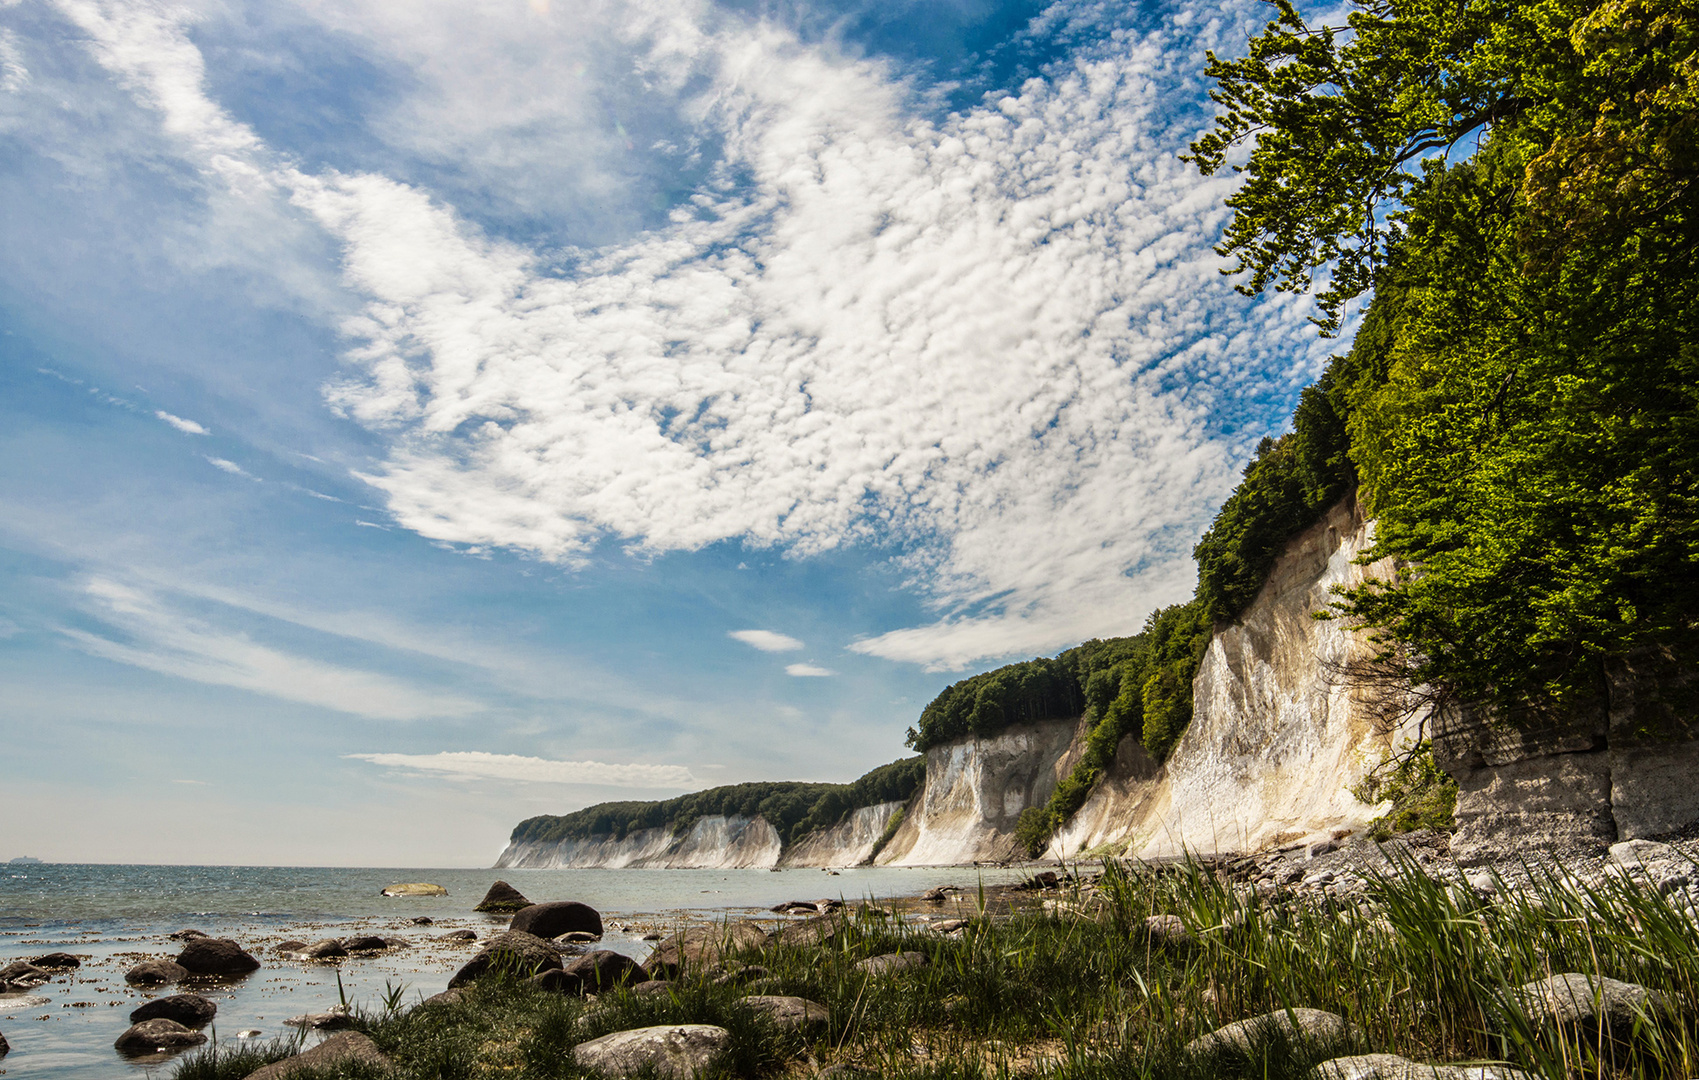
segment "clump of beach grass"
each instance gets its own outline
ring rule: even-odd
[[[712,1023],[731,1031],[730,1049],[713,1077],[804,1077],[843,1062],[897,1080],[967,1080],[1023,1076],[1115,1080],[1302,1077],[1326,1057],[1382,1051],[1425,1063],[1501,1062],[1547,1079],[1698,1076],[1699,935],[1689,914],[1654,886],[1619,875],[1586,882],[1536,868],[1516,887],[1502,881],[1492,897],[1432,879],[1413,863],[1395,860],[1359,895],[1344,899],[1286,892],[1260,896],[1195,862],[1159,871],[1108,863],[1095,887],[1065,890],[1058,904],[975,918],[948,936],[910,918],[867,908],[842,916],[837,933],[821,945],[770,943],[736,958],[766,970],[756,985],[716,985],[721,970],[685,972],[663,993],[613,991],[591,1001],[542,993],[513,978],[486,978],[454,1002],[356,1016],[407,1079],[570,1078],[588,1076],[572,1060],[573,1045],[612,1031],[669,1023]],[[1516,988],[1567,971],[1646,986],[1672,1007],[1648,1012],[1625,1031],[1555,1029],[1529,1013]],[[1326,1010],[1346,1018],[1354,1034],[1339,1045],[1315,1046],[1272,1025],[1262,1043],[1208,1057],[1188,1052],[1191,1042],[1234,1021],[1301,1008]],[[829,1023],[809,1032],[780,1030],[740,1001],[748,993],[796,995],[827,1006]],[[869,957],[899,951],[925,953],[926,964],[879,976],[856,965]],[[230,1080],[246,1074],[191,1058],[178,1068],[177,1080]],[[1177,915],[1188,931],[1182,943],[1146,932],[1152,915]]]

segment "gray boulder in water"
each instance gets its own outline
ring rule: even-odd
[[[176,963],[194,975],[223,976],[244,975],[260,967],[260,962],[234,941],[229,939],[202,937],[189,939],[176,959]]]
[[[516,889],[504,881],[498,879],[490,888],[480,903],[473,909],[478,912],[493,913],[509,913],[516,912],[526,907],[531,906],[531,902]]]
[[[147,1002],[132,1011],[129,1018],[134,1025],[155,1018],[169,1019],[189,1028],[202,1028],[213,1019],[217,1010],[216,1004],[198,994],[184,993],[155,999]]]
[[[162,959],[142,961],[129,970],[125,976],[125,981],[133,985],[152,986],[178,982],[188,977],[190,973],[187,969],[174,961]]]
[[[600,937],[604,930],[599,913],[588,905],[571,901],[558,901],[528,905],[514,914],[508,929],[529,933],[542,938],[553,938],[569,932],[582,932]]]
[[[482,950],[450,979],[448,986],[454,988],[473,982],[491,969],[506,970],[518,977],[533,975],[541,971],[560,968],[562,964],[558,950],[549,942],[528,933],[509,931],[490,938]]]
[[[114,1047],[125,1054],[143,1054],[164,1050],[198,1045],[208,1041],[206,1036],[170,1019],[154,1018],[133,1025],[117,1038]]]

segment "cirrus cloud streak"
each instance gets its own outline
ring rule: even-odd
[[[685,788],[699,783],[687,767],[674,765],[616,764],[592,761],[570,761],[474,751],[446,751],[432,754],[368,753],[347,754],[343,757],[366,761],[375,765],[462,780],[498,780],[539,783],[572,784],[633,788]]]

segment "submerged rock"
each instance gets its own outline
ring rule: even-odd
[[[293,951],[308,959],[317,960],[326,960],[342,958],[348,955],[348,949],[339,941],[335,939],[325,939]]]
[[[209,936],[204,932],[197,929],[182,929],[168,935],[169,939],[179,941],[184,941],[196,938],[204,938]]]
[[[25,961],[19,960],[0,967],[0,983],[22,990],[38,986],[52,979],[52,973]]]
[[[155,959],[141,962],[128,971],[125,976],[125,981],[133,985],[151,986],[178,982],[188,977],[191,972],[173,960]]]
[[[497,880],[490,888],[483,899],[473,910],[488,913],[507,913],[516,912],[531,905],[530,901],[505,881]]]
[[[202,996],[190,993],[183,993],[159,998],[146,1002],[131,1012],[129,1018],[133,1024],[156,1018],[168,1019],[189,1028],[202,1028],[212,1020],[217,1010],[216,1004]]]
[[[1277,1039],[1306,1043],[1314,1049],[1327,1050],[1347,1047],[1358,1039],[1356,1030],[1341,1017],[1330,1012],[1307,1008],[1294,1008],[1264,1014],[1231,1024],[1192,1041],[1184,1048],[1187,1056],[1208,1057],[1231,1051],[1250,1055],[1258,1045]]]
[[[380,1071],[387,1071],[391,1066],[391,1062],[369,1037],[357,1032],[344,1032],[333,1036],[309,1050],[266,1066],[248,1076],[246,1080],[282,1080],[301,1071],[328,1072],[347,1064],[356,1064]]]
[[[379,936],[357,936],[342,940],[342,947],[351,953],[356,952],[373,952],[386,950],[391,947],[387,940]]]
[[[189,939],[175,962],[193,975],[226,976],[244,975],[260,967],[260,962],[233,940],[204,937]]]
[[[587,905],[572,901],[558,901],[528,905],[514,914],[508,929],[528,933],[543,938],[552,938],[571,932],[587,933],[599,938],[604,930],[599,912]]]
[[[578,1045],[573,1050],[574,1061],[581,1067],[598,1070],[611,1076],[622,1077],[647,1069],[668,1080],[687,1080],[708,1069],[729,1045],[731,1036],[726,1029],[710,1025],[663,1025],[612,1033]]]
[[[139,1054],[156,1052],[162,1050],[198,1045],[208,1041],[206,1036],[170,1019],[154,1018],[133,1025],[117,1038],[114,1044],[116,1049],[127,1054]]]

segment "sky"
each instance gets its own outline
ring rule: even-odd
[[[1241,297],[1216,252],[1235,177],[1202,177],[1177,155],[1210,121],[1204,52],[1236,55],[1267,15],[1255,1],[614,0],[0,0],[0,786],[0,854],[58,861],[407,866],[489,866],[521,818],[753,779],[845,781],[906,754],[904,732],[938,690],[969,673],[1139,628],[1152,610],[1190,597],[1191,550],[1260,438],[1276,432],[1337,343],[1316,338],[1307,297]]]

